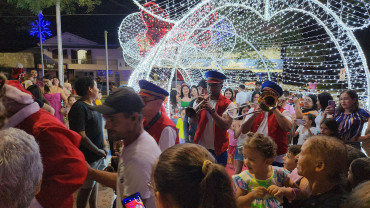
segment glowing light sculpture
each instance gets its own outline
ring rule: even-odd
[[[42,43],[45,41],[45,37],[48,36],[52,36],[52,34],[49,28],[49,27],[51,23],[48,21],[43,19],[43,14],[40,12],[38,15],[38,19],[31,23],[31,27],[32,27],[30,31],[30,35],[39,37]]]
[[[137,81],[141,79],[151,80],[170,91],[173,78],[178,69],[183,76],[185,83],[196,84],[203,76],[206,70],[218,70],[225,73],[229,78],[225,85],[232,86],[257,80],[272,80],[277,81],[282,85],[292,91],[298,91],[301,86],[316,82],[319,90],[324,91],[329,91],[334,95],[343,89],[357,89],[363,106],[370,107],[370,77],[366,60],[363,52],[352,31],[367,27],[370,23],[370,4],[362,0],[355,1],[337,0],[329,0],[324,4],[317,0],[170,0],[156,1],[156,5],[164,12],[148,9],[146,0],[132,0],[143,11],[163,24],[171,25],[156,43],[150,45],[144,55],[140,57],[139,42],[137,36],[143,33],[143,24],[138,22],[141,18],[136,14],[130,15],[123,20],[119,33],[125,59],[135,70],[129,80],[129,85],[138,88]],[[150,29],[160,32],[162,27],[154,26]]]

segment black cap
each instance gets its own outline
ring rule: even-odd
[[[262,82],[261,81],[257,81],[256,80],[255,85],[260,84],[258,85],[262,85]]]
[[[103,105],[96,106],[92,106],[91,109],[99,112],[105,115],[110,115],[122,112],[124,113],[141,112],[141,111],[145,104],[141,98],[132,88],[128,87],[123,87],[115,90],[107,97]]]
[[[207,83],[205,79],[202,79],[198,84],[198,88],[199,86],[203,88],[207,88]]]

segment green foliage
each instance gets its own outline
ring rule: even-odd
[[[35,14],[38,14],[40,10],[51,7],[51,6],[55,6],[57,2],[56,0],[8,0],[6,1],[10,4],[17,5],[15,6],[22,9],[26,9],[30,11]],[[95,7],[101,3],[101,0],[61,0],[60,3],[61,10],[66,12],[68,13],[72,13],[76,10],[76,6],[86,8],[86,12],[92,12]]]

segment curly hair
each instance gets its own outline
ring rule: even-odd
[[[244,150],[246,148],[250,148],[256,150],[260,152],[264,155],[265,158],[275,158],[277,154],[277,146],[275,142],[268,136],[265,136],[265,135],[261,133],[256,133],[250,132],[248,133],[247,134],[248,138],[247,139],[243,146]]]

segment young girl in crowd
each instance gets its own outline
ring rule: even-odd
[[[303,116],[304,124],[299,125],[299,126],[295,133],[293,133],[293,137],[296,137],[298,134],[299,136],[297,145],[302,145],[308,138],[309,137],[314,135],[315,127],[316,127],[315,120],[316,116],[315,116],[312,114],[306,114],[304,115]]]
[[[64,116],[65,120],[65,124],[68,129],[69,127],[68,114],[72,106],[76,101],[76,96],[74,95],[70,95],[67,100],[68,100],[67,105],[64,107],[60,109],[60,114],[61,112]]]
[[[353,190],[357,185],[358,185],[366,181],[369,181],[370,179],[370,158],[360,158],[356,159],[352,162],[348,172],[348,180]]]
[[[322,116],[323,118],[324,112],[325,110],[328,105],[329,100],[333,100],[333,98],[330,93],[326,92],[322,92],[316,97],[318,98],[317,100],[318,114],[315,120],[316,126],[315,133],[316,135],[320,133],[320,125],[319,125],[322,121]]]
[[[236,129],[240,128],[240,122],[234,120],[231,126],[231,128],[227,130],[228,135],[229,139],[228,156],[228,163],[230,164],[230,168],[233,169],[234,169],[234,156],[236,149],[238,139],[234,137],[236,136],[235,135]]]
[[[177,130],[178,128],[179,134],[180,144],[185,143],[184,128],[184,124],[185,112],[185,108],[181,109],[181,117],[177,119],[176,126]]]
[[[297,155],[299,154],[301,150],[301,146],[299,145],[293,145],[288,148],[288,152],[284,158],[284,168],[291,172],[295,169],[296,169],[298,161]],[[292,178],[291,179],[294,181]]]
[[[190,90],[188,86],[187,85],[183,85],[181,88],[181,96],[180,94],[181,102],[181,108],[185,108],[189,106],[189,104],[192,99],[190,94]]]
[[[232,98],[234,98],[234,94],[232,89],[231,88],[227,88],[224,92],[224,96],[230,100],[233,101],[235,100]]]
[[[288,170],[290,173],[290,178],[293,182],[299,186],[302,191],[306,190],[308,183],[307,179],[303,177],[298,174],[297,166],[298,162],[298,156],[301,151],[301,146],[299,145],[293,145],[288,148],[288,152],[286,156],[282,159],[284,159],[284,168]]]
[[[259,133],[253,133],[249,132],[247,135],[248,137],[244,145],[243,153],[244,157],[244,163],[248,170],[243,171],[241,174],[232,176],[237,189],[236,192],[237,203],[238,207],[244,207],[248,206],[253,207],[281,207],[279,200],[282,201],[284,195],[289,200],[295,199],[297,189],[285,188],[286,187],[291,187],[295,188],[297,187],[289,177],[289,173],[282,168],[273,166],[271,164],[274,160],[276,156],[277,145],[275,143],[271,138]]]
[[[234,157],[235,169],[234,174],[238,174],[241,173],[243,165],[243,146],[247,137],[247,134],[241,134],[241,130],[240,127],[242,123],[246,116],[245,116],[241,119],[243,120],[238,120],[236,121],[238,124],[234,134],[235,138],[237,138],[237,148],[235,152]],[[250,106],[245,106],[245,107],[241,109],[243,115],[247,113],[250,109]]]
[[[340,139],[338,131],[338,124],[335,119],[331,118],[327,118],[323,120],[320,125],[320,134],[327,136],[335,137],[336,138]]]
[[[235,199],[233,193],[230,179],[224,167],[214,163],[214,159],[207,149],[199,145],[189,143],[176,145],[165,150],[160,156],[157,163],[153,166],[152,181],[147,185],[155,191],[156,205],[157,208],[172,208],[176,207],[191,208],[213,208],[217,207],[224,208],[236,208]]]

